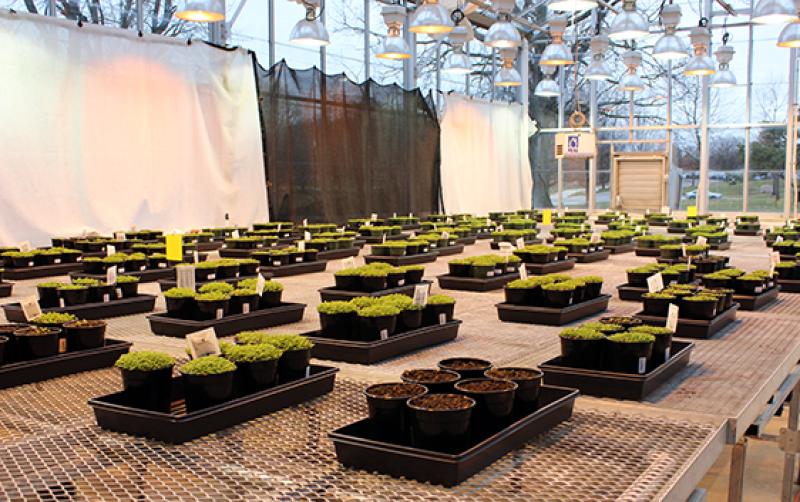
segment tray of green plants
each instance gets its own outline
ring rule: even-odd
[[[370,244],[381,243],[385,241],[398,240],[406,239],[406,234],[402,234],[402,227],[398,225],[381,225],[370,223],[369,224],[365,223],[357,229],[360,238]]]
[[[542,373],[534,368],[494,368],[491,362],[475,358],[457,357],[438,362],[439,369],[408,369],[401,375],[402,381],[372,385],[365,390],[368,412],[367,417],[330,433],[338,459],[345,467],[359,469],[446,486],[455,486],[490,465],[496,460],[571,417],[577,390],[541,384]]]
[[[776,241],[771,244],[772,250],[779,253],[782,261],[788,261],[793,262],[797,260],[798,253],[800,253],[800,240],[784,240],[780,241]]]
[[[579,263],[589,263],[608,259],[612,250],[606,249],[603,241],[593,242],[589,239],[578,237],[567,239],[558,238],[552,243],[556,246],[568,248],[568,257],[574,259]]]
[[[297,322],[302,319],[306,304],[282,302],[283,285],[276,281],[266,281],[263,291],[260,296],[257,292],[257,279],[244,279],[235,284],[225,282],[213,282],[204,284],[195,291],[187,288],[172,288],[164,292],[167,312],[147,316],[152,332],[158,335],[182,337],[191,332],[213,327],[217,336],[223,336],[240,331],[257,329]]]
[[[635,252],[637,256],[661,256],[660,247],[663,245],[676,244],[680,244],[682,241],[681,237],[674,235],[655,234],[653,235],[647,235],[636,237],[636,245]]]
[[[75,315],[64,313],[44,313],[26,323],[0,325],[0,389],[40,381],[65,375],[110,366],[122,354],[128,351],[132,344],[129,342],[105,339],[106,325],[105,321],[79,319]]]
[[[627,278],[628,282],[617,287],[619,298],[625,301],[641,301],[641,296],[649,291],[647,281],[649,277],[658,273],[662,274],[663,283],[668,285],[673,284],[688,284],[695,281],[695,275],[697,267],[693,263],[690,268],[688,263],[675,263],[671,265],[664,263],[652,263],[642,266],[630,268],[626,270]]]
[[[157,281],[162,292],[177,286],[177,269],[184,266],[194,267],[195,282],[198,286],[212,282],[224,282],[235,283],[246,278],[255,278],[259,274],[268,279],[275,275],[266,267],[262,267],[257,259],[219,259],[196,263],[178,264],[173,271],[171,279],[161,279]]]
[[[596,218],[596,223],[606,225],[614,221],[627,219],[629,213],[617,211],[610,211],[608,212],[599,214]]]
[[[718,289],[733,290],[733,302],[738,303],[740,309],[752,311],[760,309],[776,300],[781,289],[780,282],[780,277],[783,267],[778,266],[776,270],[777,278],[770,275],[769,271],[763,270],[757,270],[749,273],[737,268],[730,268],[703,275],[701,281],[705,287]],[[778,265],[785,263],[781,261]]]
[[[412,240],[398,240],[385,242],[371,245],[371,254],[365,256],[365,262],[369,264],[379,262],[385,263],[396,266],[426,263],[435,261],[438,256],[438,252],[431,246],[431,241],[427,239],[416,238]],[[433,246],[436,246],[440,238],[438,235],[433,242]],[[447,239],[442,239],[445,243]]]
[[[662,326],[666,324],[669,306],[673,304],[679,307],[679,317],[675,336],[690,338],[709,338],[736,319],[736,312],[740,306],[733,300],[734,290],[725,288],[713,287],[703,287],[696,284],[673,284],[660,291],[642,294],[643,310],[634,316],[647,324]]]
[[[347,300],[361,296],[383,296],[389,294],[400,293],[412,296],[416,285],[423,283],[430,284],[430,281],[423,281],[424,269],[423,265],[410,265],[397,267],[384,263],[378,262],[359,267],[345,268],[334,273],[335,286],[320,289],[319,291],[322,301]]]
[[[69,283],[55,281],[39,283],[37,287],[40,308],[44,312],[71,313],[85,319],[101,319],[149,312],[153,310],[156,296],[138,293],[138,279],[130,276],[119,276],[116,284],[108,284],[103,281],[89,278],[76,278]],[[3,309],[7,319],[12,322],[25,322],[25,316],[19,303],[3,304]]]
[[[317,308],[320,319],[320,330],[303,334],[315,343],[312,354],[315,358],[364,364],[371,364],[416,350],[456,339],[461,321],[453,319],[455,299],[445,295],[431,295],[425,305],[415,303],[408,295],[399,294],[378,297],[358,297],[348,301],[330,301],[321,303]]]
[[[502,288],[506,283],[519,277],[519,270],[522,260],[519,256],[502,256],[490,254],[486,255],[455,259],[448,262],[449,273],[437,276],[441,288],[472,291],[488,291]]]
[[[646,219],[649,225],[656,226],[667,226],[672,219],[673,219],[671,215],[663,213],[650,213],[646,215]]]
[[[734,232],[735,235],[752,236],[760,235],[761,227],[758,215],[741,215],[736,218]]]
[[[256,418],[275,411],[309,401],[333,390],[337,368],[309,364],[312,343],[308,339],[295,335],[272,335],[261,332],[243,332],[236,336],[236,343],[220,341],[221,355],[210,355],[189,361],[176,368],[179,376],[173,377],[176,361],[168,355],[156,352],[134,352],[119,358],[115,363],[122,375],[123,391],[88,400],[99,426],[106,430],[150,438],[173,444],[179,444]]]
[[[667,328],[642,324],[640,320],[633,318],[617,318],[622,324],[616,324],[607,318],[597,322],[587,323],[579,327],[567,328],[560,333],[561,355],[540,365],[546,384],[579,389],[582,394],[604,397],[641,401],[688,365],[694,344],[689,342],[672,341],[673,333]]]
[[[548,274],[509,282],[504,288],[505,302],[496,304],[500,321],[552,325],[563,325],[607,309],[610,295],[602,294],[603,278],[596,276],[587,276],[574,278],[564,274]]]
[[[4,275],[7,279],[20,280],[59,275],[64,275],[71,271],[79,270],[83,267],[80,261],[82,253],[76,250],[63,247],[51,247],[22,252],[17,248],[5,248],[0,255],[1,264],[5,269]]]
[[[500,249],[500,243],[508,243],[515,246],[518,239],[523,239],[524,245],[527,246],[542,243],[541,239],[537,238],[537,232],[535,229],[515,230],[504,229],[493,232],[491,235],[492,240],[490,244],[491,249],[496,250]]]
[[[777,283],[780,287],[782,292],[791,293],[800,293],[800,262],[794,261],[782,261],[776,265]]]
[[[305,242],[305,250],[317,250],[317,260],[331,260],[357,256],[360,252],[360,248],[355,245],[355,237],[358,235],[354,232],[344,231],[343,232],[325,233],[315,234],[311,240]],[[299,245],[295,242],[295,246]]]

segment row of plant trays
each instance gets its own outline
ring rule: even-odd
[[[610,249],[601,248],[603,249],[596,249],[593,251],[588,251],[584,253],[568,253],[568,257],[574,260],[578,263],[591,263],[608,259],[611,253]]]
[[[141,271],[130,272],[126,272],[118,275],[127,275],[137,277],[139,278],[139,283],[155,282],[161,279],[167,279],[175,276],[174,268],[170,268],[158,269],[149,269]],[[73,271],[68,274],[70,279],[85,278],[89,278],[101,281],[105,281],[108,275],[104,274],[94,274],[81,271]]]
[[[320,296],[322,302],[333,301],[348,301],[357,297],[377,297],[386,296],[392,294],[403,294],[407,296],[413,297],[415,288],[422,284],[430,286],[431,281],[423,280],[419,282],[407,284],[400,286],[383,289],[369,292],[357,290],[347,290],[335,287],[330,287],[319,289]]]
[[[65,263],[46,265],[37,265],[30,267],[26,267],[6,268],[4,272],[4,277],[14,280],[23,280],[30,279],[53,276],[66,275],[70,272],[82,270],[84,265],[80,262],[75,262],[71,263]]]
[[[234,285],[240,281],[247,279],[257,278],[257,275],[251,275],[249,276],[245,276],[229,278],[210,279],[197,281],[195,283],[197,289],[204,284],[215,282],[225,282]],[[162,292],[172,288],[177,287],[177,281],[174,277],[170,279],[161,279],[157,281]],[[263,271],[258,272],[267,280],[271,279],[274,275]]]
[[[506,302],[496,304],[499,320],[506,322],[560,326],[607,310],[611,295],[601,294],[600,296],[564,307],[518,305]]]
[[[154,308],[156,299],[155,295],[139,294],[134,297],[113,299],[107,302],[95,302],[61,307],[43,308],[42,312],[70,313],[82,319],[93,320],[110,318],[151,312]],[[12,303],[1,306],[8,321],[22,323],[27,321],[19,303]]]
[[[147,317],[152,332],[157,335],[182,338],[193,332],[213,328],[218,338],[243,331],[255,330],[302,321],[306,305],[299,303],[290,303],[282,302],[278,305],[255,309],[246,313],[230,314],[214,319],[191,319],[179,317],[166,313],[151,314]]]
[[[761,235],[761,231],[759,228],[758,230],[748,229],[747,230],[743,229],[735,228],[734,231],[734,235],[741,236],[759,236]]]
[[[524,243],[525,246],[528,246],[538,244],[540,244],[544,241],[540,238],[535,238],[533,239],[525,240]],[[490,248],[493,250],[499,250],[500,248],[500,243],[494,241],[490,243]],[[515,244],[511,242],[510,242],[507,243],[513,245]]]
[[[168,412],[154,411],[133,405],[128,394],[124,391],[90,399],[88,403],[93,409],[98,424],[102,429],[150,438],[172,444],[179,444],[256,418],[261,416],[323,396],[333,390],[337,368],[309,365],[305,374],[259,391],[247,393],[223,403],[187,412],[181,375],[171,379],[171,404]]]
[[[700,339],[709,339],[722,329],[736,320],[736,313],[739,308],[738,304],[734,303],[727,309],[719,313],[713,319],[693,319],[679,318],[675,335],[677,337]],[[667,318],[664,316],[658,316],[648,315],[643,312],[639,312],[633,316],[647,324],[658,326],[665,326]]]
[[[609,250],[613,254],[621,254],[626,253],[633,252],[635,248],[635,243],[631,242],[627,243],[618,245],[605,245],[605,249]]]
[[[649,292],[648,286],[637,285],[633,285],[629,283],[626,283],[621,285],[617,286],[619,300],[626,301],[642,302],[642,295]],[[690,284],[700,284],[699,278],[689,282]]]
[[[440,254],[440,250],[432,250],[426,253],[422,253],[400,256],[388,256],[368,255],[364,256],[365,263],[367,264],[379,262],[389,264],[393,266],[415,265],[418,264],[435,262]],[[460,246],[463,252],[463,245]]]
[[[800,293],[800,280],[794,279],[781,279],[777,279],[777,283],[780,287],[782,292],[789,293]]]
[[[437,276],[440,288],[446,289],[481,292],[491,291],[503,288],[509,282],[519,278],[519,272],[515,271],[484,278],[464,277],[456,276],[449,274],[445,274]]]

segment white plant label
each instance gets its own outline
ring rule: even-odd
[[[242,306],[242,312],[243,314],[247,314],[250,313],[250,303],[244,303]]]
[[[646,371],[647,362],[647,358],[645,357],[639,357],[638,362],[638,373],[643,375]]]
[[[255,289],[257,294],[260,296],[262,295],[266,284],[266,280],[264,276],[263,275],[259,273],[257,276],[256,283],[256,287]]]
[[[664,289],[663,277],[661,273],[657,273],[652,275],[647,278],[648,292],[653,293],[658,292]]]
[[[115,240],[120,241],[126,240],[125,239],[125,233],[123,232],[115,232],[114,235]]]
[[[388,330],[386,329],[382,329],[380,332],[380,339],[383,340],[387,340],[388,338]]]
[[[590,241],[592,243],[599,243],[601,239],[601,235],[599,233],[595,232],[593,233],[592,233]]]
[[[445,313],[440,313],[439,316],[439,324],[442,325],[446,324],[447,320],[446,315]]]
[[[222,308],[218,308],[216,311],[216,319],[218,320],[223,318],[224,316],[224,309]]]
[[[681,245],[681,257],[686,256],[686,245],[687,244],[683,243]]]
[[[24,316],[26,321],[29,321],[42,314],[40,306],[36,297],[34,296],[31,296],[24,298],[20,301],[20,305]]]
[[[417,305],[425,306],[427,304],[429,291],[429,284],[419,284],[415,286],[414,293],[413,303]]]
[[[497,226],[497,231],[501,231],[500,232],[504,231],[504,228],[502,224],[501,224]]]
[[[449,240],[449,233],[447,232],[442,232],[441,237],[445,240]]]
[[[687,257],[687,270],[689,270],[690,272],[692,265],[692,256],[690,255],[688,256]]]
[[[416,233],[412,231],[409,236],[408,239],[410,240],[414,240],[416,237]]]
[[[525,247],[525,245],[524,238],[520,237],[516,239],[515,244],[515,245],[517,249],[521,249]]]
[[[32,249],[31,243],[28,241],[21,241],[18,246],[21,252],[30,252]]]
[[[382,243],[385,244],[386,242],[386,237],[387,239],[386,233],[382,233]]]
[[[307,219],[303,219],[302,224],[303,227],[307,227],[308,225],[308,221]]]
[[[669,360],[670,358],[670,347],[667,347],[664,352],[664,358],[665,360]]]
[[[110,300],[110,295],[109,293],[105,293],[104,295],[103,293],[103,303],[108,303]]]
[[[370,218],[371,221],[377,221],[378,217],[377,213],[371,213]]]
[[[299,241],[297,242],[297,246],[298,250],[304,252],[306,249],[306,242],[305,240],[303,241]]]
[[[280,232],[281,231],[282,223],[278,223],[277,226],[277,232]]]
[[[524,263],[521,263],[519,269],[519,277],[524,280],[528,278],[527,268],[526,267]]]
[[[181,288],[185,288],[193,290],[195,289],[195,266],[181,266],[179,267],[175,267],[176,275],[176,283],[177,287]]]
[[[337,229],[340,234],[344,234],[346,229],[344,226],[342,227],[340,227]]]
[[[310,241],[311,239],[311,234],[309,231],[305,231],[304,234],[304,241]]]
[[[210,355],[220,355],[221,352],[216,334],[213,328],[208,328],[187,335],[185,337],[193,359],[195,359]]]
[[[116,296],[118,299],[123,297],[123,293],[121,287],[120,289],[119,287],[115,289]]]
[[[783,238],[781,235],[778,235],[774,241],[774,243],[778,243],[783,242],[784,239]]]
[[[393,212],[393,214],[392,218],[397,218],[397,213],[395,212]]]
[[[236,230],[233,230],[232,234],[231,234],[234,239],[236,239],[240,238],[240,235],[238,229],[234,229]]]
[[[116,285],[117,281],[117,266],[112,266],[107,269],[106,274],[106,284],[112,285]]]
[[[707,244],[707,238],[704,236],[698,236],[696,242],[697,245],[703,246]]]
[[[781,261],[780,254],[779,252],[772,252],[770,255],[770,265],[769,269],[770,273],[770,276],[773,276],[778,263]]]
[[[349,257],[347,258],[346,258],[341,261],[342,269],[355,268],[355,261],[354,257]]]
[[[668,307],[668,314],[666,322],[666,328],[675,333],[677,332],[679,313],[679,308],[677,305],[670,303]]]
[[[199,254],[197,250],[194,250],[193,253],[193,262],[195,263],[199,263]]]

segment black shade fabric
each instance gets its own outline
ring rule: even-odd
[[[439,165],[439,128],[433,105],[417,91],[406,91],[395,85],[382,86],[372,81],[356,84],[343,75],[326,75],[316,69],[294,70],[281,61],[268,71],[259,66],[257,70],[269,193],[271,218],[278,220],[321,222],[341,222],[354,217],[368,217],[372,212],[384,216],[428,213],[438,211],[440,190]]]

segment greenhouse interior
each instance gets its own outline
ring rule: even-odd
[[[0,188],[0,501],[587,501],[799,501],[800,492],[800,219],[798,215],[798,64],[800,0],[0,0],[0,66],[3,70]]]

